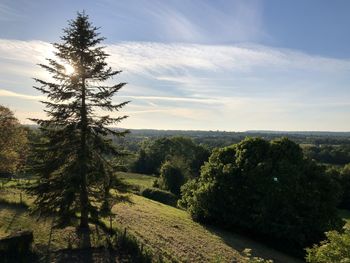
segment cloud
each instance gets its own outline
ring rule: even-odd
[[[43,96],[39,96],[29,95],[13,92],[5,89],[0,89],[0,97],[6,97],[17,98],[27,100],[32,100],[37,101],[44,100],[47,98]]]
[[[345,112],[349,112],[349,104],[350,94],[348,89],[350,65],[350,60],[311,55],[297,51],[256,45],[214,45],[175,43],[170,44],[149,42],[120,42],[106,45],[111,67],[125,71],[115,81],[129,81],[114,100],[133,100],[124,111],[132,117],[125,122],[130,127],[170,128],[217,129],[292,129],[296,127],[304,129],[322,128],[325,121],[340,129],[350,129]],[[44,99],[31,87],[33,83],[32,77],[45,78],[49,76],[34,64],[45,62],[45,57],[53,56],[51,44],[40,41],[0,40],[0,78],[7,89],[0,89],[0,103],[6,103],[7,98],[28,100],[32,102]],[[20,116],[25,116],[24,112],[19,112]],[[211,119],[210,123],[205,120]]]
[[[154,101],[162,101],[181,102],[198,103],[209,104],[217,104],[219,101],[217,99],[203,98],[183,97],[175,97],[155,96],[118,96],[118,98],[133,99],[139,100]]]
[[[15,10],[15,9],[4,3],[0,3],[0,21],[11,21],[17,19],[22,16]]]
[[[286,49],[269,48],[264,46],[252,45],[214,45],[180,44],[148,43],[122,42],[117,44],[107,46],[107,50],[111,55],[110,61],[114,66],[121,67],[133,73],[143,73],[148,72],[154,74],[173,70],[174,72],[179,71],[185,72],[190,69],[210,71],[216,71],[220,70],[231,71],[247,71],[251,70],[255,67],[263,67],[277,70],[290,69],[303,69],[319,71],[325,71],[348,70],[350,67],[350,61],[346,60],[314,56]]]
[[[185,76],[189,71],[193,70],[216,73],[221,71],[232,72],[245,72],[254,70],[256,68],[262,68],[279,71],[296,69],[321,72],[324,71],[330,72],[350,70],[350,60],[330,58],[318,56],[312,56],[304,53],[286,49],[270,48],[270,47],[255,45],[207,45],[175,43],[171,44],[146,42],[118,42],[120,43],[106,45],[106,49],[110,56],[109,61],[115,68],[122,69],[129,74],[142,74],[159,78],[174,76],[173,81],[177,75]],[[30,41],[8,40],[0,39],[0,57],[2,66],[1,70],[6,69],[6,64],[17,64],[23,66],[27,66],[31,68],[33,73],[39,71],[35,64],[45,62],[45,58],[52,58],[54,49],[49,43],[41,41]]]

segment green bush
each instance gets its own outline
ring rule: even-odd
[[[162,190],[155,188],[146,188],[141,191],[141,195],[145,197],[168,205],[175,206],[176,206],[177,201],[177,197],[173,194],[167,191]]]
[[[179,205],[187,209],[195,220],[250,232],[269,239],[277,244],[282,244],[298,250],[320,240],[324,237],[324,232],[341,227],[343,221],[338,217],[336,208],[338,201],[338,186],[330,177],[325,175],[324,168],[305,158],[300,147],[293,142],[285,138],[269,142],[259,138],[247,138],[238,144],[215,150],[206,164],[202,168],[201,175],[198,180],[189,182],[182,187],[182,196]]]
[[[326,233],[327,239],[323,241],[318,245],[314,245],[312,248],[308,248],[307,251],[306,261],[312,263],[327,263],[350,262],[350,228],[345,228],[344,232],[330,231]]]
[[[160,174],[157,184],[161,189],[169,191],[174,194],[176,195],[180,195],[180,190],[181,186],[185,183],[185,177],[183,171],[183,170],[180,166],[176,164],[171,161],[165,161],[161,167]]]

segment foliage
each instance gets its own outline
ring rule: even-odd
[[[161,166],[165,161],[175,158],[186,160],[186,165],[188,166],[189,172],[192,177],[198,176],[200,168],[209,156],[209,150],[202,145],[196,144],[192,139],[184,137],[174,137],[164,138],[166,137],[153,140],[145,140],[141,145],[138,158],[134,164],[132,170],[139,173],[152,174],[159,174]]]
[[[215,150],[207,163],[203,166],[201,175],[198,180],[187,183],[183,188],[183,196],[179,204],[187,209],[195,220],[247,231],[273,239],[282,241],[288,247],[299,249],[322,239],[324,232],[333,229],[338,229],[341,225],[341,221],[337,214],[338,190],[337,186],[332,179],[325,175],[324,168],[303,157],[301,147],[286,138],[279,139],[269,142],[259,138],[247,138],[238,144]]]
[[[27,131],[23,128],[15,117],[13,113],[10,109],[0,105],[0,175],[9,174],[13,174],[19,171],[24,166],[28,148],[27,141]]]
[[[342,208],[350,210],[350,163],[349,163],[342,168],[340,172],[340,184],[342,188],[343,192],[342,198],[340,204],[340,208]]]
[[[252,256],[251,251],[252,253],[251,249],[244,249],[242,253],[244,257],[242,261],[242,263],[273,263],[273,261],[272,260],[268,260],[258,257]]]
[[[335,180],[338,183],[341,190],[341,197],[340,202],[338,206],[341,209],[346,209],[350,210],[350,163],[341,168],[337,167],[331,167],[326,170],[328,176]]]
[[[306,156],[317,161],[317,162],[324,163],[339,165],[343,165],[349,163],[350,163],[350,145],[323,145],[319,146],[314,145],[310,146],[307,146],[303,149]]]
[[[326,233],[327,240],[322,241],[319,245],[315,245],[311,248],[308,248],[307,251],[306,261],[312,263],[337,263],[339,262],[346,263],[350,262],[350,229],[345,227],[343,232],[334,231],[330,231]]]
[[[160,176],[158,180],[157,179],[157,184],[161,189],[169,191],[175,195],[179,195],[181,186],[185,183],[185,180],[184,169],[181,169],[181,162],[177,164],[176,162],[172,161],[165,161],[162,165],[160,171]]]
[[[141,191],[141,195],[145,197],[161,203],[166,204],[172,206],[176,206],[177,201],[177,197],[173,194],[170,192],[162,190],[155,188],[146,188]]]
[[[128,103],[112,104],[112,96],[126,84],[122,83],[111,86],[103,85],[103,82],[120,73],[111,69],[106,62],[107,55],[100,43],[105,39],[100,37],[96,27],[92,26],[87,15],[79,12],[76,19],[69,22],[69,27],[65,29],[61,44],[54,44],[56,59],[48,59],[48,65],[41,64],[40,66],[51,74],[53,82],[35,79],[39,85],[35,87],[50,99],[44,102],[49,119],[33,119],[40,127],[43,137],[35,146],[35,154],[33,158],[32,172],[40,177],[39,183],[29,191],[36,196],[35,206],[41,214],[57,213],[62,224],[79,212],[81,216],[80,227],[87,230],[89,217],[93,219],[97,218],[110,207],[111,198],[109,190],[114,169],[109,157],[119,155],[119,151],[113,146],[112,141],[107,135],[121,136],[126,133],[108,127],[123,120],[127,116],[111,117],[104,111],[114,112],[119,110]],[[65,65],[69,65],[74,68],[74,73],[65,71]]]

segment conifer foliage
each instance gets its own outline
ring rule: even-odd
[[[80,228],[88,229],[89,219],[96,219],[110,207],[111,197],[109,193],[114,166],[109,161],[109,157],[119,155],[118,150],[112,145],[111,136],[123,136],[127,131],[122,132],[111,129],[110,125],[115,125],[128,116],[111,117],[108,113],[117,111],[126,105],[128,101],[118,104],[112,102],[112,96],[126,84],[120,83],[112,86],[104,85],[104,82],[121,72],[112,70],[106,63],[107,54],[101,44],[104,38],[99,36],[98,29],[89,22],[89,17],[84,13],[78,13],[76,18],[70,21],[61,38],[62,43],[53,44],[56,49],[55,55],[57,59],[47,59],[48,63],[39,65],[51,74],[52,81],[47,81],[35,79],[38,84],[35,88],[47,96],[48,100],[44,102],[48,119],[33,119],[40,127],[45,139],[35,145],[35,163],[32,170],[40,177],[39,183],[28,191],[37,196],[35,202],[36,208],[41,214],[56,213],[61,223],[68,223],[76,214],[80,214]]]

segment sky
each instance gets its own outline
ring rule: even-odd
[[[28,118],[46,118],[40,101],[45,98],[32,87],[34,77],[46,79],[49,75],[36,65],[53,56],[52,43],[59,42],[68,19],[74,19],[77,12],[85,10],[94,25],[100,27],[99,31],[106,39],[103,44],[110,55],[108,62],[113,68],[124,71],[110,83],[125,82],[129,83],[113,98],[114,102],[132,101],[119,113],[130,117],[119,125],[125,128],[244,131],[249,130],[319,131],[350,131],[350,1],[344,0],[226,0],[207,1],[187,0],[120,0],[79,1],[65,0],[56,1],[32,0],[0,0],[0,104],[10,107],[22,123],[29,124]]]

